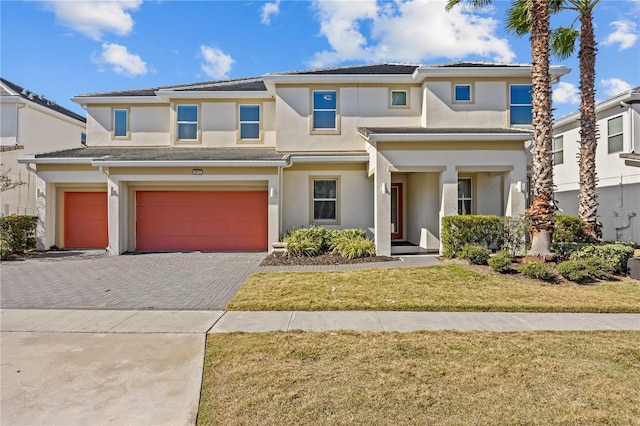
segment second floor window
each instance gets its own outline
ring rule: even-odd
[[[337,91],[332,91],[325,90],[321,91],[313,91],[313,130],[337,130]]]
[[[240,140],[256,140],[260,139],[260,105],[240,105],[239,110],[239,114]]]
[[[198,105],[177,105],[177,140],[198,140]]]
[[[454,86],[454,100],[457,102],[472,102],[472,93],[470,84],[458,84]]]
[[[557,136],[553,138],[552,144],[553,164],[558,165],[563,164],[563,136]]]
[[[472,214],[472,178],[458,178],[458,214],[461,215]]]
[[[129,125],[128,120],[128,109],[113,109],[113,137],[128,137],[128,129]]]
[[[532,85],[510,85],[510,125],[531,125],[533,116],[532,105]]]
[[[406,90],[392,90],[391,93],[391,106],[394,107],[407,107],[408,105],[408,95]]]
[[[623,127],[622,116],[619,116],[608,120],[607,125],[608,147],[608,153],[613,153],[623,151]]]

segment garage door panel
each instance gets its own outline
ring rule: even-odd
[[[108,200],[106,192],[64,192],[64,246],[67,248],[104,248],[108,246]]]
[[[266,191],[137,191],[136,196],[136,232],[137,250],[199,250],[212,251],[235,250],[266,250],[268,237],[268,222],[267,218],[268,200]]]

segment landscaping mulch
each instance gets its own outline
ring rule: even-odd
[[[273,253],[268,255],[261,264],[261,266],[277,266],[322,265],[338,265],[370,263],[374,262],[397,261],[398,259],[386,256],[373,256],[360,258],[350,259],[334,254],[327,254],[315,256],[289,256]]]

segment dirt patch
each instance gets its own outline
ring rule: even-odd
[[[287,256],[271,253],[273,254],[268,255],[261,264],[261,266],[284,266],[327,265],[357,264],[390,261],[397,261],[398,259],[386,256],[373,256],[360,258],[350,259],[334,254],[327,254],[316,256]]]

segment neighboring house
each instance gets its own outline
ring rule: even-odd
[[[268,250],[289,228],[319,225],[334,228],[359,228],[368,230],[375,240],[378,255],[390,255],[395,241],[415,244],[426,251],[440,249],[440,225],[443,216],[471,213],[518,216],[524,213],[526,170],[525,142],[531,138],[531,65],[470,62],[435,65],[379,64],[269,74],[254,78],[82,95],[72,99],[87,109],[87,147],[26,157],[20,160],[37,168],[39,194],[38,247],[106,247],[112,255],[130,251],[200,250]],[[554,81],[570,71],[560,65],[550,67]]]
[[[597,126],[599,134],[596,156],[597,189],[599,206],[598,215],[602,225],[603,240],[612,241],[633,241],[640,245],[640,86],[596,104]],[[579,172],[578,161],[580,130],[579,113],[573,113],[554,122],[554,182],[557,188],[554,195],[563,213],[574,215],[578,215]]]
[[[84,136],[86,119],[46,98],[31,92],[3,78],[0,78],[0,162],[3,170],[13,182],[23,182],[24,184],[0,194],[0,215],[21,214],[36,214],[36,176],[24,165],[18,163],[17,158],[26,155],[70,148],[80,147]]]

